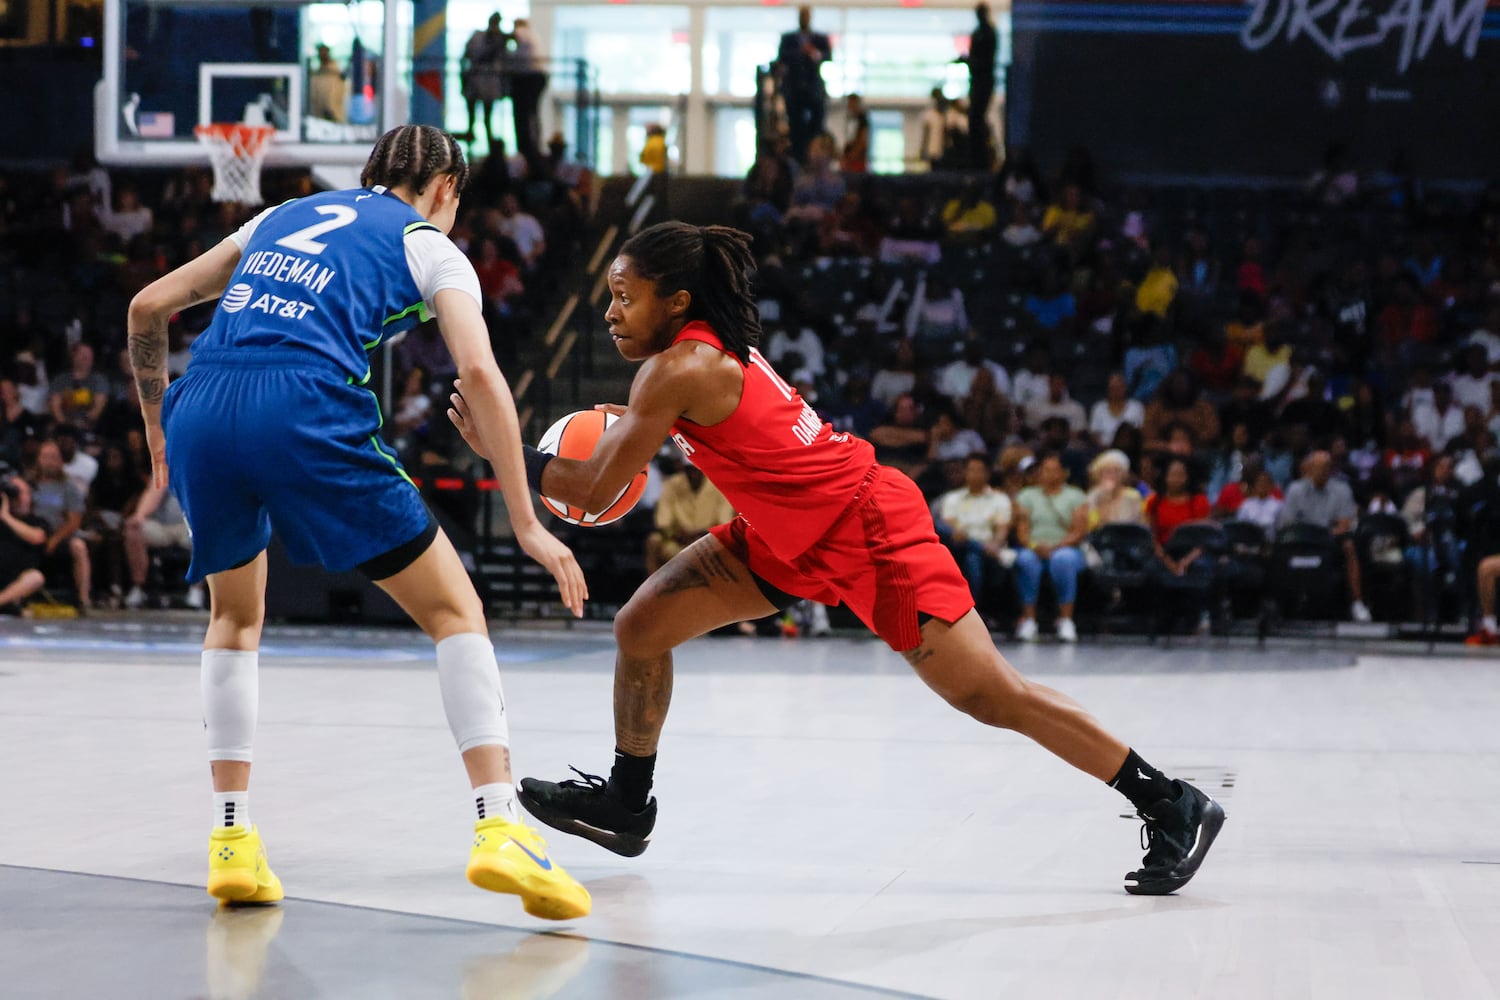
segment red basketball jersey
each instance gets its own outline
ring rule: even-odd
[[[795,559],[822,537],[853,498],[856,490],[875,461],[873,446],[858,437],[833,431],[756,350],[750,350],[751,362],[743,365],[743,391],[738,406],[727,419],[710,427],[679,418],[673,429],[673,441],[753,527],[780,559]],[[722,342],[706,323],[694,322],[686,324],[673,343],[694,339],[724,351]]]

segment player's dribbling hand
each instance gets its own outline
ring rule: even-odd
[[[490,457],[481,442],[467,403],[462,396],[460,391],[455,391],[450,396],[450,407],[447,412],[450,420],[459,431],[463,439],[480,458],[488,461]],[[455,390],[461,390],[461,380],[454,380]]]
[[[584,603],[588,596],[587,585],[582,572],[571,550],[543,527],[537,520],[516,529],[516,540],[523,550],[551,573],[558,585],[562,602],[577,617],[581,617]]]
[[[594,404],[593,410],[601,411],[618,418],[624,416],[627,411],[627,407],[620,404],[608,403]]]
[[[168,467],[166,458],[164,432],[160,423],[148,421],[146,427],[146,439],[152,467],[152,486],[158,489],[165,489],[168,484]]]

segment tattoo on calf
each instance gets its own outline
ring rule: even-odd
[[[719,552],[709,551],[696,554],[689,560],[685,560],[680,563],[670,562],[664,568],[664,574],[660,586],[660,594],[667,595],[689,590],[710,588],[716,583],[737,583],[740,579],[728,561]]]

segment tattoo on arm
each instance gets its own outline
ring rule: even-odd
[[[167,344],[166,322],[157,322],[148,330],[131,332],[128,336],[128,347],[139,396],[142,404],[161,404],[167,380],[166,364]]]
[[[663,568],[660,589],[661,595],[668,595],[692,589],[709,589],[717,583],[738,583],[739,577],[730,563],[719,551],[707,550],[681,562],[670,562]]]

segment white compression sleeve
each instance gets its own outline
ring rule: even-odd
[[[258,652],[220,649],[203,650],[201,661],[201,679],[204,719],[210,760],[222,760],[248,762],[252,760],[252,745],[258,712]]]
[[[439,681],[445,713],[455,740],[461,753],[482,745],[508,746],[508,728],[500,679],[491,642],[487,636],[475,633],[465,633],[447,637],[436,644]]]

